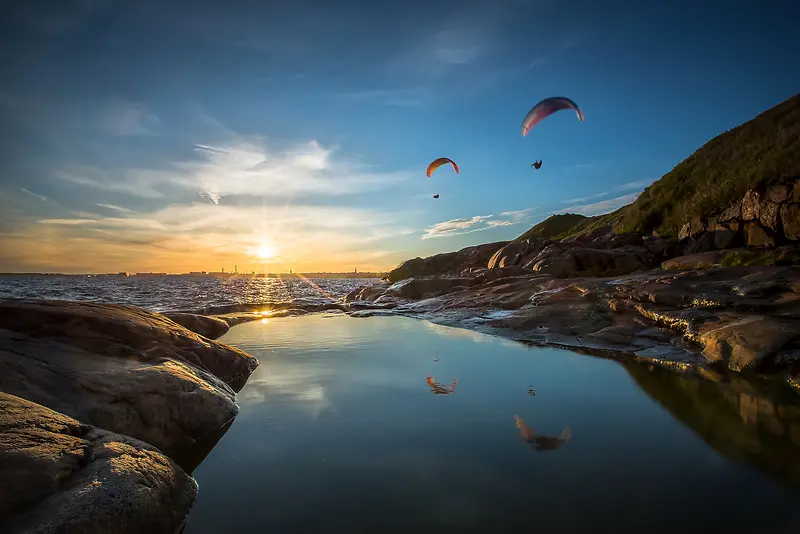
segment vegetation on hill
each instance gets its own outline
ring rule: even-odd
[[[635,202],[626,208],[620,231],[635,231],[647,234],[655,231],[660,235],[676,236],[681,226],[695,217],[702,217],[726,207],[752,187],[772,185],[786,178],[800,176],[800,93],[749,121],[714,138],[644,191]]]
[[[610,225],[619,233],[635,231],[644,234],[655,232],[661,236],[677,236],[681,226],[695,217],[703,217],[726,207],[735,200],[742,198],[749,188],[767,186],[800,176],[800,93],[749,121],[714,138],[644,191],[635,202],[612,213],[595,217],[586,217],[574,214],[554,215],[530,229],[517,239],[537,238],[566,239],[586,234],[600,227]]]
[[[567,213],[563,214],[554,215],[539,223],[534,226],[517,239],[519,240],[540,238],[543,239],[552,239],[561,234],[587,221],[592,219],[583,215]]]

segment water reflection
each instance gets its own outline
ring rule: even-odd
[[[430,388],[432,393],[438,395],[448,395],[454,393],[457,385],[457,378],[453,378],[452,384],[446,385],[435,382],[435,378],[428,373],[426,377],[426,382]]]
[[[241,410],[234,425],[194,474],[201,488],[188,530],[192,534],[227,532],[369,532],[391,524],[400,532],[427,532],[438,527],[449,532],[514,532],[536,520],[539,531],[594,532],[601,523],[608,531],[660,534],[783,532],[797,520],[798,493],[770,478],[800,481],[800,445],[793,440],[800,417],[800,396],[788,396],[739,380],[716,378],[716,382],[552,349],[530,348],[487,336],[481,342],[402,317],[364,318],[306,316],[239,325],[223,339],[253,353],[262,362],[238,397]],[[445,384],[426,374],[426,395],[419,379],[433,368]],[[535,400],[525,390],[536,379]],[[433,354],[443,356],[432,368]]]
[[[747,380],[741,376],[723,376],[710,371],[704,371],[705,378],[683,375],[659,367],[627,363],[625,368],[641,389],[684,424],[688,426],[721,454],[754,466],[795,489],[800,490],[800,400],[795,392],[776,384]]]
[[[568,426],[563,429],[560,435],[556,436],[549,436],[537,434],[534,429],[527,425],[518,415],[514,415],[516,427],[519,429],[520,437],[534,449],[538,452],[542,452],[559,449],[569,442],[572,436],[571,428]]]

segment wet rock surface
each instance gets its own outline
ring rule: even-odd
[[[7,533],[41,533],[62,532],[101,533],[174,533],[179,529],[196,496],[197,488],[196,482],[171,460],[152,446],[137,440],[90,426],[19,397],[0,392],[0,531]]]
[[[258,364],[256,359],[241,351],[201,337],[161,315],[129,306],[55,301],[32,301],[0,300],[0,390],[30,400],[85,423],[142,440],[169,454],[194,443],[227,424],[238,412],[235,395]]]
[[[226,333],[230,328],[229,322],[221,318],[188,313],[165,313],[164,316],[189,330],[209,339],[217,339]]]
[[[387,287],[374,286],[361,292],[355,291],[346,300],[358,316],[368,316],[373,303],[391,303],[391,309],[381,309],[380,314],[399,314],[425,318],[437,323],[473,328],[527,342],[607,353],[673,366],[718,367],[737,372],[777,373],[786,376],[800,374],[800,358],[790,357],[800,341],[800,268],[792,266],[718,268],[706,255],[699,255],[680,264],[681,270],[656,269],[617,277],[564,277],[532,271],[494,279],[459,277],[450,278],[430,277],[412,278]]]

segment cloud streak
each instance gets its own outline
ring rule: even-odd
[[[626,205],[631,203],[637,199],[641,192],[637,192],[594,203],[582,205],[575,205],[564,208],[557,211],[554,213],[574,213],[586,216],[594,216],[601,215],[612,212]]]
[[[50,199],[44,196],[30,191],[24,188],[20,188],[19,190],[24,193],[25,193],[30,196],[34,197],[44,202],[46,202]]]
[[[285,198],[301,195],[307,196],[336,197],[384,189],[394,184],[411,178],[411,172],[376,172],[365,165],[338,157],[334,147],[325,147],[313,140],[277,152],[258,137],[219,144],[198,144],[193,147],[194,158],[177,161],[161,169],[102,169],[95,167],[74,167],[56,172],[60,179],[79,185],[124,193],[135,197],[157,199],[166,197],[169,190],[182,191],[189,196],[199,195],[215,204],[227,196],[238,196],[272,198]]]
[[[97,203],[96,205],[100,207],[124,213],[135,213],[135,211],[130,209],[114,205],[109,204]]]
[[[447,237],[477,232],[501,227],[510,226],[521,223],[528,219],[534,210],[534,208],[503,212],[499,215],[505,219],[493,219],[494,215],[481,215],[468,218],[453,219],[435,224],[425,229],[423,234],[422,239],[427,239],[439,237]]]

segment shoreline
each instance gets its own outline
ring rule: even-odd
[[[36,447],[57,448],[79,440],[85,453],[69,467],[71,484],[55,481],[34,488],[0,516],[0,526],[10,532],[20,532],[58,522],[60,528],[79,528],[87,532],[102,532],[119,513],[118,506],[139,510],[125,525],[114,525],[118,532],[176,532],[185,521],[197,495],[197,484],[191,474],[229,429],[239,411],[237,396],[259,364],[258,360],[237,347],[214,341],[239,324],[262,319],[334,312],[356,319],[373,316],[402,316],[503,338],[530,346],[553,347],[646,370],[658,366],[677,376],[688,376],[761,399],[779,385],[800,394],[800,383],[790,364],[764,373],[755,368],[732,368],[729,360],[712,360],[685,336],[703,336],[705,322],[661,324],[650,308],[633,305],[635,294],[621,295],[633,287],[641,289],[664,277],[671,279],[669,298],[650,287],[648,302],[661,305],[660,318],[682,313],[675,292],[678,278],[715,283],[735,278],[739,284],[749,276],[768,276],[771,280],[800,281],[800,269],[790,267],[678,272],[657,270],[614,278],[562,279],[538,275],[497,276],[503,272],[456,278],[444,276],[410,278],[394,284],[362,286],[337,302],[319,304],[287,303],[279,306],[245,305],[223,308],[226,313],[207,315],[185,312],[155,313],[134,306],[70,301],[0,299],[0,434],[0,464],[43,453]],[[76,498],[71,492],[89,491],[97,473],[105,473],[111,489],[96,489],[95,499],[104,503],[83,514],[74,513]],[[55,476],[63,459],[62,452],[48,460],[50,467],[34,464],[21,474],[30,477]],[[142,466],[107,471],[114,457],[148,458]],[[158,479],[158,492],[145,499],[136,492],[142,477]],[[754,324],[750,315],[715,328],[724,331]],[[762,359],[797,341],[791,335],[762,355]],[[762,303],[757,297],[749,306],[786,304],[786,299]],[[20,431],[37,445],[20,447]],[[103,491],[114,491],[126,497],[108,500]],[[47,436],[34,437],[41,428],[49,428]],[[669,311],[663,303],[671,298],[675,310]],[[610,315],[618,316],[614,325],[606,324]]]

